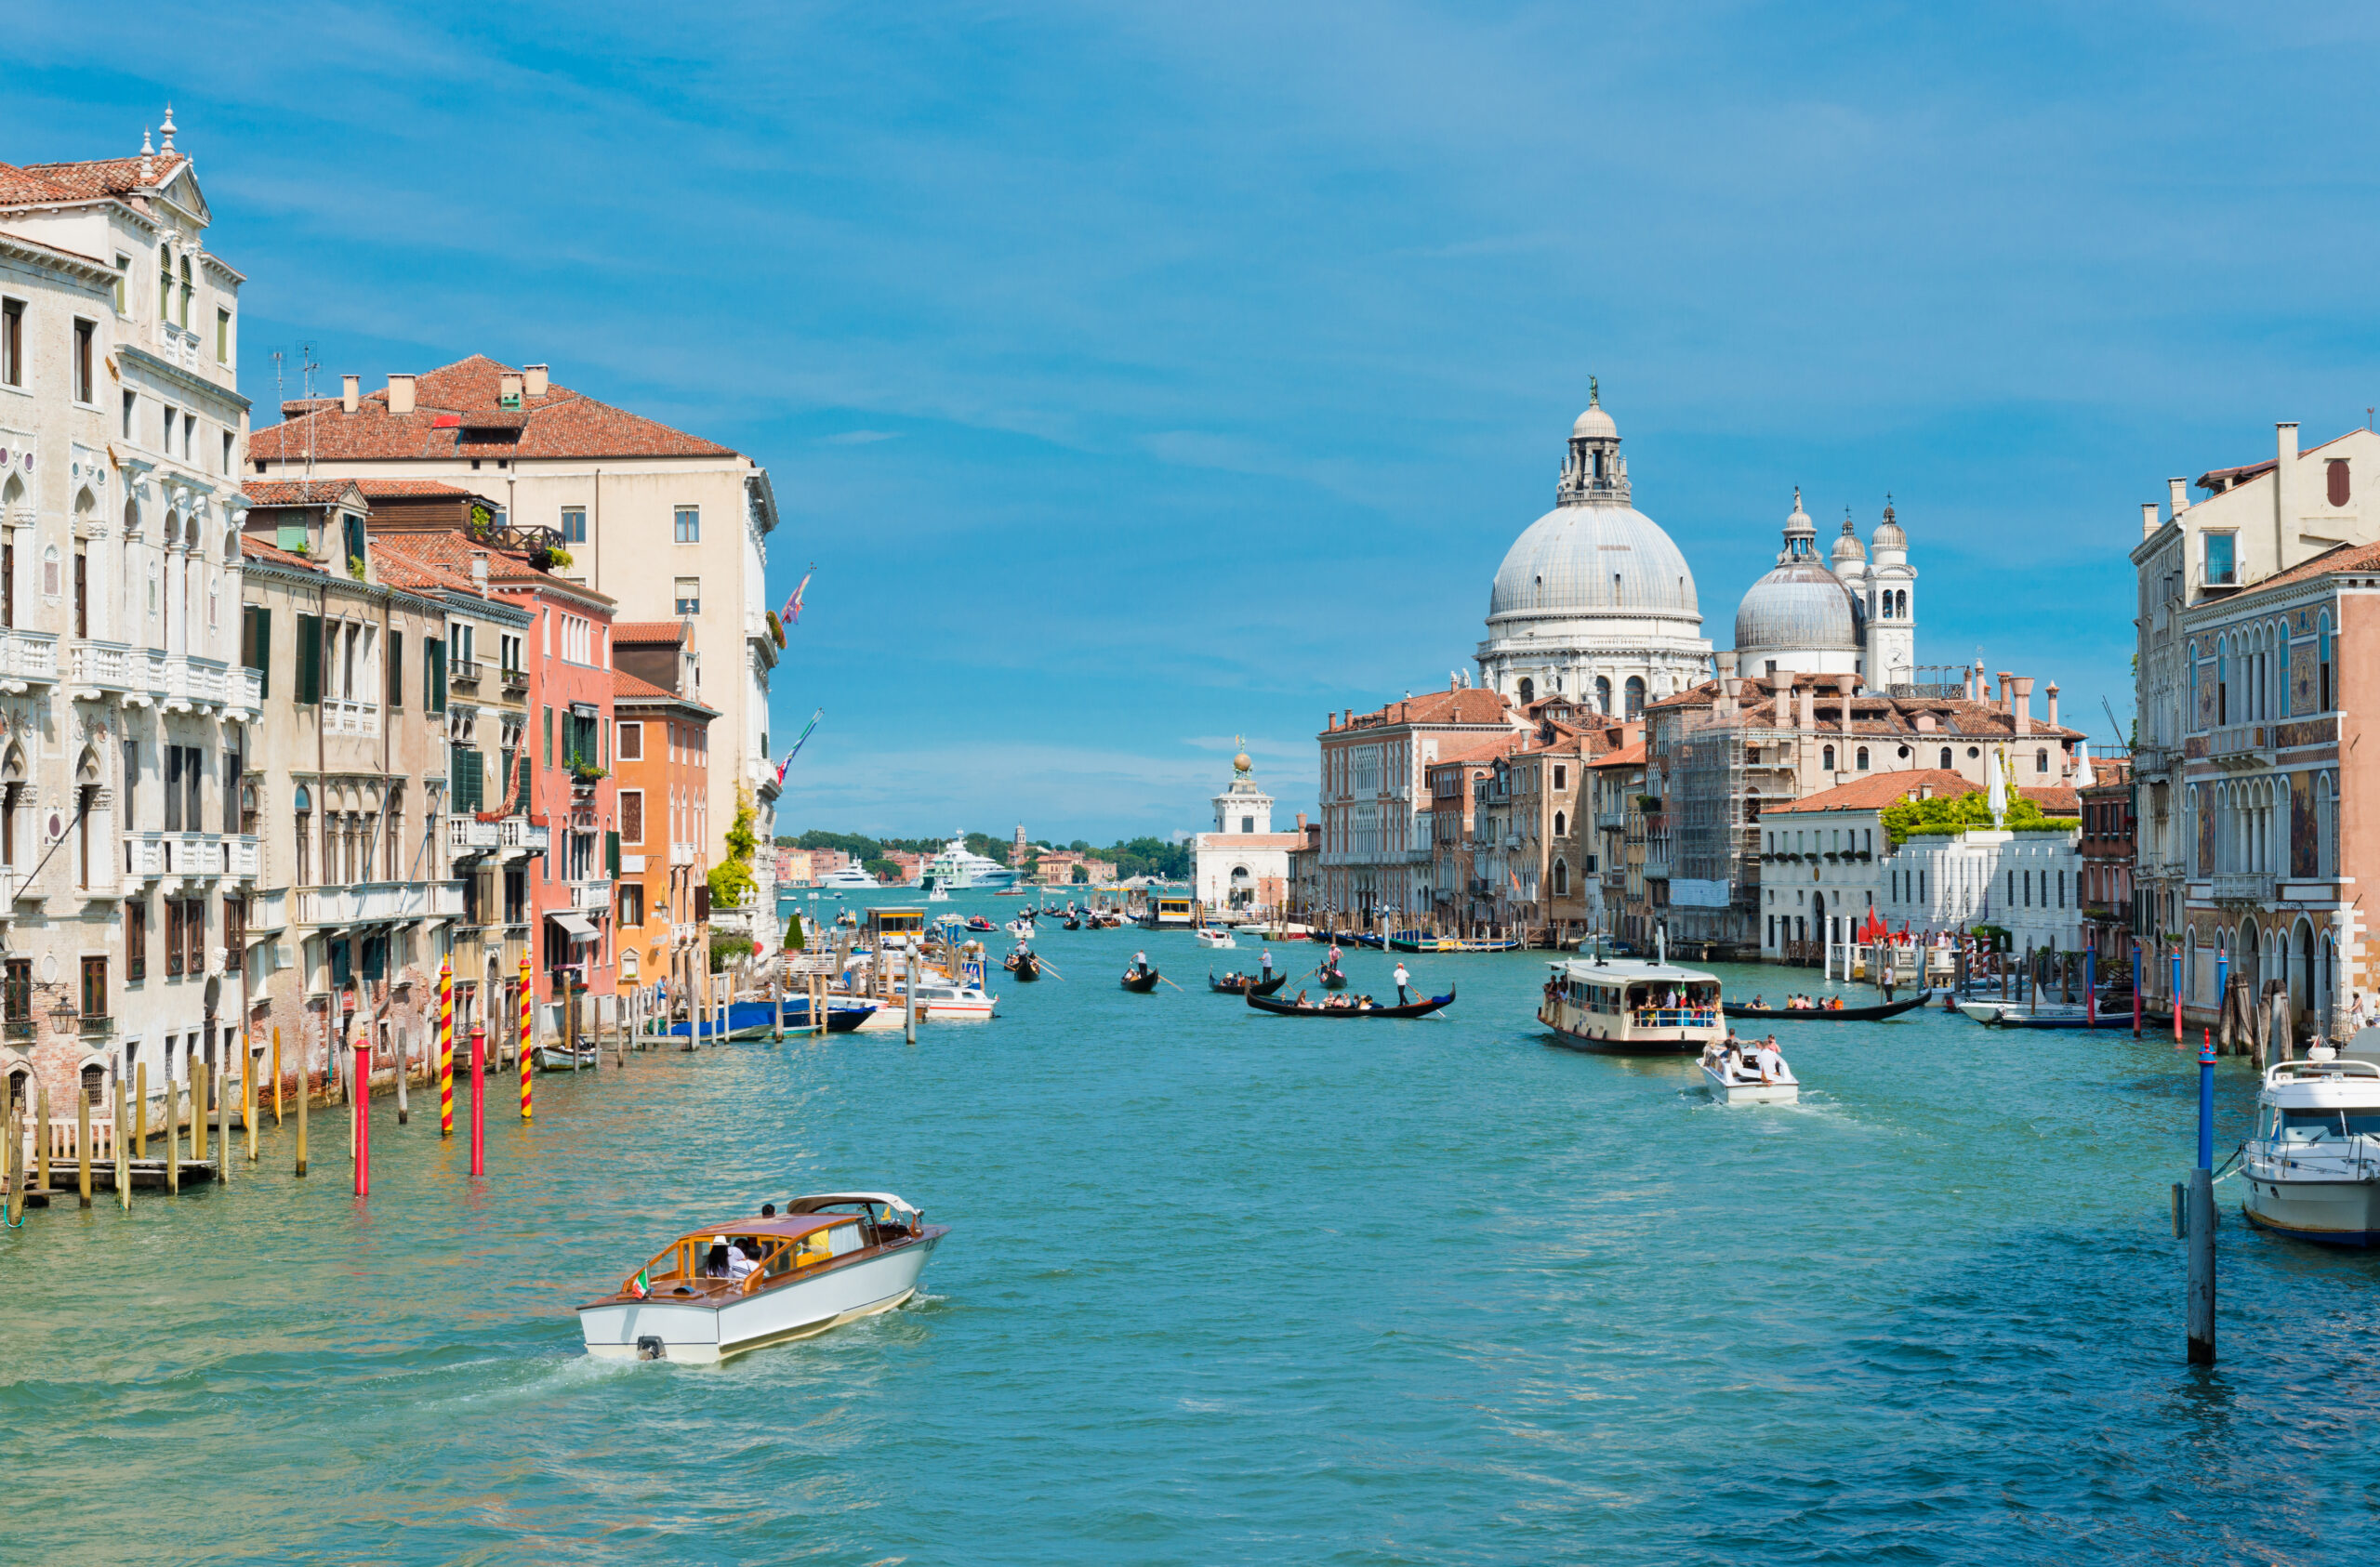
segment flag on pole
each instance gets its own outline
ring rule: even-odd
[[[780,618],[787,625],[797,625],[802,607],[807,586],[814,573],[814,565],[812,570],[804,574],[790,597]]]
[[[781,784],[786,772],[823,717],[823,706],[815,710],[797,739],[795,744],[776,770],[777,782]]]
[[[629,1291],[640,1298],[649,1297],[651,1291],[649,1269],[641,1269],[630,1283]]]

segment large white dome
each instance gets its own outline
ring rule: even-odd
[[[1656,522],[1627,506],[1576,504],[1558,507],[1533,523],[1510,548],[1495,578],[1488,614],[1491,623],[1501,617],[1542,615],[1570,618],[1605,613],[1633,616],[1648,612],[1699,617],[1694,583],[1681,551]]]
[[[1782,650],[1857,650],[1859,646],[1859,628],[1853,596],[1834,572],[1804,559],[1779,565],[1758,580],[1743,598],[1735,621],[1736,648],[1743,654]]]

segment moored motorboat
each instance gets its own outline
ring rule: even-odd
[[[821,1193],[795,1199],[783,1214],[739,1218],[697,1229],[656,1255],[609,1297],[576,1308],[587,1350],[594,1358],[715,1363],[734,1354],[821,1333],[839,1324],[896,1308],[914,1295],[922,1268],[947,1228],[924,1225],[920,1212],[892,1192]]]
[[[584,1046],[574,1048],[556,1043],[542,1043],[535,1047],[533,1053],[537,1070],[544,1072],[568,1072],[595,1069],[598,1064],[597,1051],[593,1046]]]
[[[1716,1102],[1730,1105],[1754,1103],[1798,1103],[1799,1084],[1771,1042],[1765,1042],[1748,1058],[1733,1040],[1706,1045],[1698,1062],[1707,1095]]]
[[[921,978],[916,988],[917,1016],[920,1021],[984,1021],[995,1017],[998,998],[976,985],[953,983],[947,981],[931,981]],[[898,985],[891,1010],[898,1014],[906,1009],[900,992],[904,987]]]
[[[1446,955],[1516,951],[1521,944],[1517,939],[1468,938],[1440,936],[1415,928],[1389,932],[1384,943],[1389,950],[1408,953]]]
[[[2255,1134],[2242,1146],[2241,1165],[2247,1188],[2242,1210],[2251,1222],[2280,1233],[2327,1244],[2362,1246],[2380,1244],[2380,1063],[2359,1058],[2276,1062],[2268,1069],[2259,1096]]]
[[[1659,961],[1601,958],[1553,962],[1537,1016],[1560,1044],[1573,1048],[1614,1054],[1691,1054],[1725,1038],[1720,982],[1715,975]]]

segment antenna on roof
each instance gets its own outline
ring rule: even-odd
[[[314,477],[316,422],[311,416],[311,403],[314,397],[314,375],[319,367],[313,357],[314,345],[310,342],[300,342],[298,351],[302,358],[302,398],[309,406],[310,415],[307,420],[307,445],[305,479],[310,484]]]

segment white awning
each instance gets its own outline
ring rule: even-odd
[[[593,926],[579,915],[570,912],[558,912],[548,916],[569,934],[574,944],[595,941],[597,933]]]

